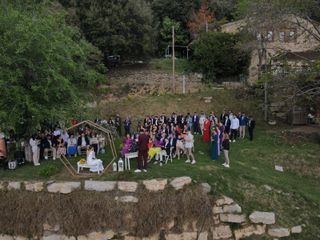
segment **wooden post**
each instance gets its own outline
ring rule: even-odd
[[[175,29],[173,25],[172,28],[172,92],[175,93]]]
[[[184,74],[183,76],[183,94],[187,93],[186,92],[186,78]]]
[[[189,49],[187,45],[187,61],[189,58]]]
[[[267,82],[265,79],[264,86],[264,120],[267,121],[268,121],[268,98],[267,99],[268,93],[267,94],[268,89],[267,91],[268,85],[267,87]]]

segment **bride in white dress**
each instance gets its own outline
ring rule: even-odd
[[[91,172],[100,172],[104,170],[103,164],[102,160],[98,159],[95,158],[95,153],[93,147],[90,146],[87,151],[87,164],[93,166],[90,169]]]

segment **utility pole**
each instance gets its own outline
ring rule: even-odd
[[[173,25],[172,28],[172,92],[175,93],[175,29]]]

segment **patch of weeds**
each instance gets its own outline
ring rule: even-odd
[[[53,165],[48,165],[46,166],[40,170],[39,175],[41,177],[47,178],[52,176],[58,173],[59,172],[59,168],[57,166]]]

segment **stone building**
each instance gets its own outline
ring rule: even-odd
[[[280,21],[278,21],[276,25],[270,24],[270,23],[260,27],[250,24],[255,27],[251,28],[246,20],[241,20],[225,24],[221,28],[221,32],[236,33],[246,29],[255,35],[256,41],[251,44],[252,50],[253,48],[249,70],[248,83],[251,85],[258,81],[259,65],[262,70],[265,66],[269,66],[276,71],[279,71],[279,66],[281,69],[281,64],[279,61],[284,59],[283,56],[288,56],[290,61],[288,65],[303,67],[308,62],[313,61],[320,56],[319,51],[320,41],[316,39],[313,35],[320,36],[316,29],[320,27],[304,19],[291,16],[286,16]],[[282,59],[278,57],[282,55]]]

